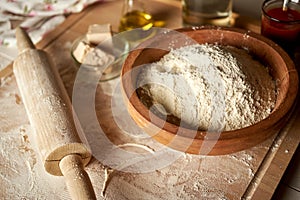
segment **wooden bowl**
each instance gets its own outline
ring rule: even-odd
[[[228,154],[249,148],[258,144],[264,141],[278,131],[284,126],[288,119],[289,114],[292,109],[298,90],[298,75],[293,62],[284,50],[270,40],[260,35],[245,30],[232,28],[209,27],[206,26],[197,28],[187,28],[175,30],[168,33],[159,34],[153,38],[142,43],[140,47],[130,53],[124,63],[121,74],[121,80],[123,96],[129,112],[132,117],[135,121],[144,131],[152,136],[155,140],[176,150],[193,154],[217,155]],[[193,130],[176,125],[162,119],[152,114],[146,106],[141,102],[136,90],[136,83],[139,73],[138,66],[157,61],[169,51],[166,48],[168,45],[173,48],[180,47],[187,43],[187,38],[191,38],[195,41],[201,44],[208,43],[234,46],[240,48],[247,48],[251,54],[270,67],[270,75],[276,80],[277,86],[277,96],[275,108],[267,118],[253,125],[233,131],[225,131],[218,134],[205,132],[206,131]]]

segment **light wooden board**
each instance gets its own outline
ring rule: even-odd
[[[185,155],[181,157],[171,165],[153,172],[136,174],[121,172],[115,172],[107,187],[107,199],[137,199],[141,198],[152,199],[198,199],[211,197],[233,199],[270,199],[274,192],[284,172],[300,141],[300,125],[299,106],[297,106],[290,122],[279,134],[257,146],[235,154],[213,157],[205,157]],[[77,70],[76,66],[70,55],[70,48],[73,41],[86,32],[89,25],[96,23],[111,23],[114,31],[117,31],[123,1],[113,1],[97,4],[90,7],[83,12],[69,16],[66,21],[45,37],[36,47],[45,49],[50,54],[59,70],[68,93],[72,97],[73,84]],[[110,83],[105,83],[98,87],[96,95],[96,110],[99,121],[108,137],[117,145],[134,142],[147,143],[147,141],[133,139],[119,129],[113,121],[112,112],[110,108],[111,102],[111,94],[107,91],[117,80]],[[0,117],[8,119],[10,123],[0,124],[0,131],[2,135],[12,129],[21,125],[13,119],[19,113],[24,113],[22,104],[15,107],[15,102],[11,96],[3,95],[9,92],[18,93],[13,75],[7,80],[9,84],[4,84],[1,88],[0,93],[3,102],[10,105],[0,105],[2,112]],[[181,28],[181,6],[180,1],[168,0],[147,1],[149,11],[157,18],[165,20],[167,28]],[[87,168],[99,199],[101,199],[101,190],[104,178],[103,165],[94,159]],[[234,15],[236,20],[236,26],[259,32],[259,22]],[[15,114],[9,115],[4,113],[10,112],[11,108]],[[51,192],[47,191],[43,194],[51,196]],[[5,165],[1,165],[2,170],[7,170]],[[62,196],[66,195],[62,187]],[[28,123],[25,119],[21,123]],[[5,179],[0,179],[1,184]],[[28,134],[32,134],[29,129]]]

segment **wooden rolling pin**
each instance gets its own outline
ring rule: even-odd
[[[88,148],[81,142],[75,127],[72,110],[71,103],[58,72],[56,68],[52,65],[47,53],[41,50],[37,50],[25,31],[18,27],[16,31],[17,44],[19,52],[18,56],[14,62],[13,69],[17,82],[26,110],[30,123],[33,128],[35,137],[46,171],[53,175],[64,176],[69,193],[74,200],[96,199],[92,185],[87,173],[85,172],[84,167],[91,159],[91,154]]]

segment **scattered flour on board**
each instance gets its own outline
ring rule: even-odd
[[[267,117],[271,112],[275,105],[276,97],[276,89],[275,82],[270,75],[267,67],[255,59],[245,50],[230,46],[224,46],[208,44],[196,44],[172,50],[159,61],[148,65],[142,69],[137,82],[138,86],[143,88],[142,92],[151,98],[153,105],[162,105],[156,107],[156,111],[162,115],[171,115],[181,119],[182,124],[203,130],[234,130],[251,125]]]

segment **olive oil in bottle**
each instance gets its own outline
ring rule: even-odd
[[[147,1],[145,0],[124,0],[123,8],[122,12],[122,16],[120,20],[119,28],[119,32],[122,32],[122,35],[129,44],[131,49],[132,48],[133,48],[143,41],[152,37],[156,34],[156,29],[151,28],[154,27],[160,27],[164,26],[164,21],[156,21],[154,20],[152,15],[145,11],[143,2]]]
[[[120,23],[119,30],[120,32],[130,30],[137,28],[142,28],[143,30],[147,30],[154,26],[154,22],[151,15],[143,11],[135,10],[128,12],[121,18]]]
[[[145,11],[144,7],[143,0],[124,0],[123,8],[122,12],[122,16],[120,20],[119,30],[120,32],[125,31],[126,31],[138,28],[142,28],[144,30],[148,30],[152,27],[154,26],[154,21],[151,15]]]

